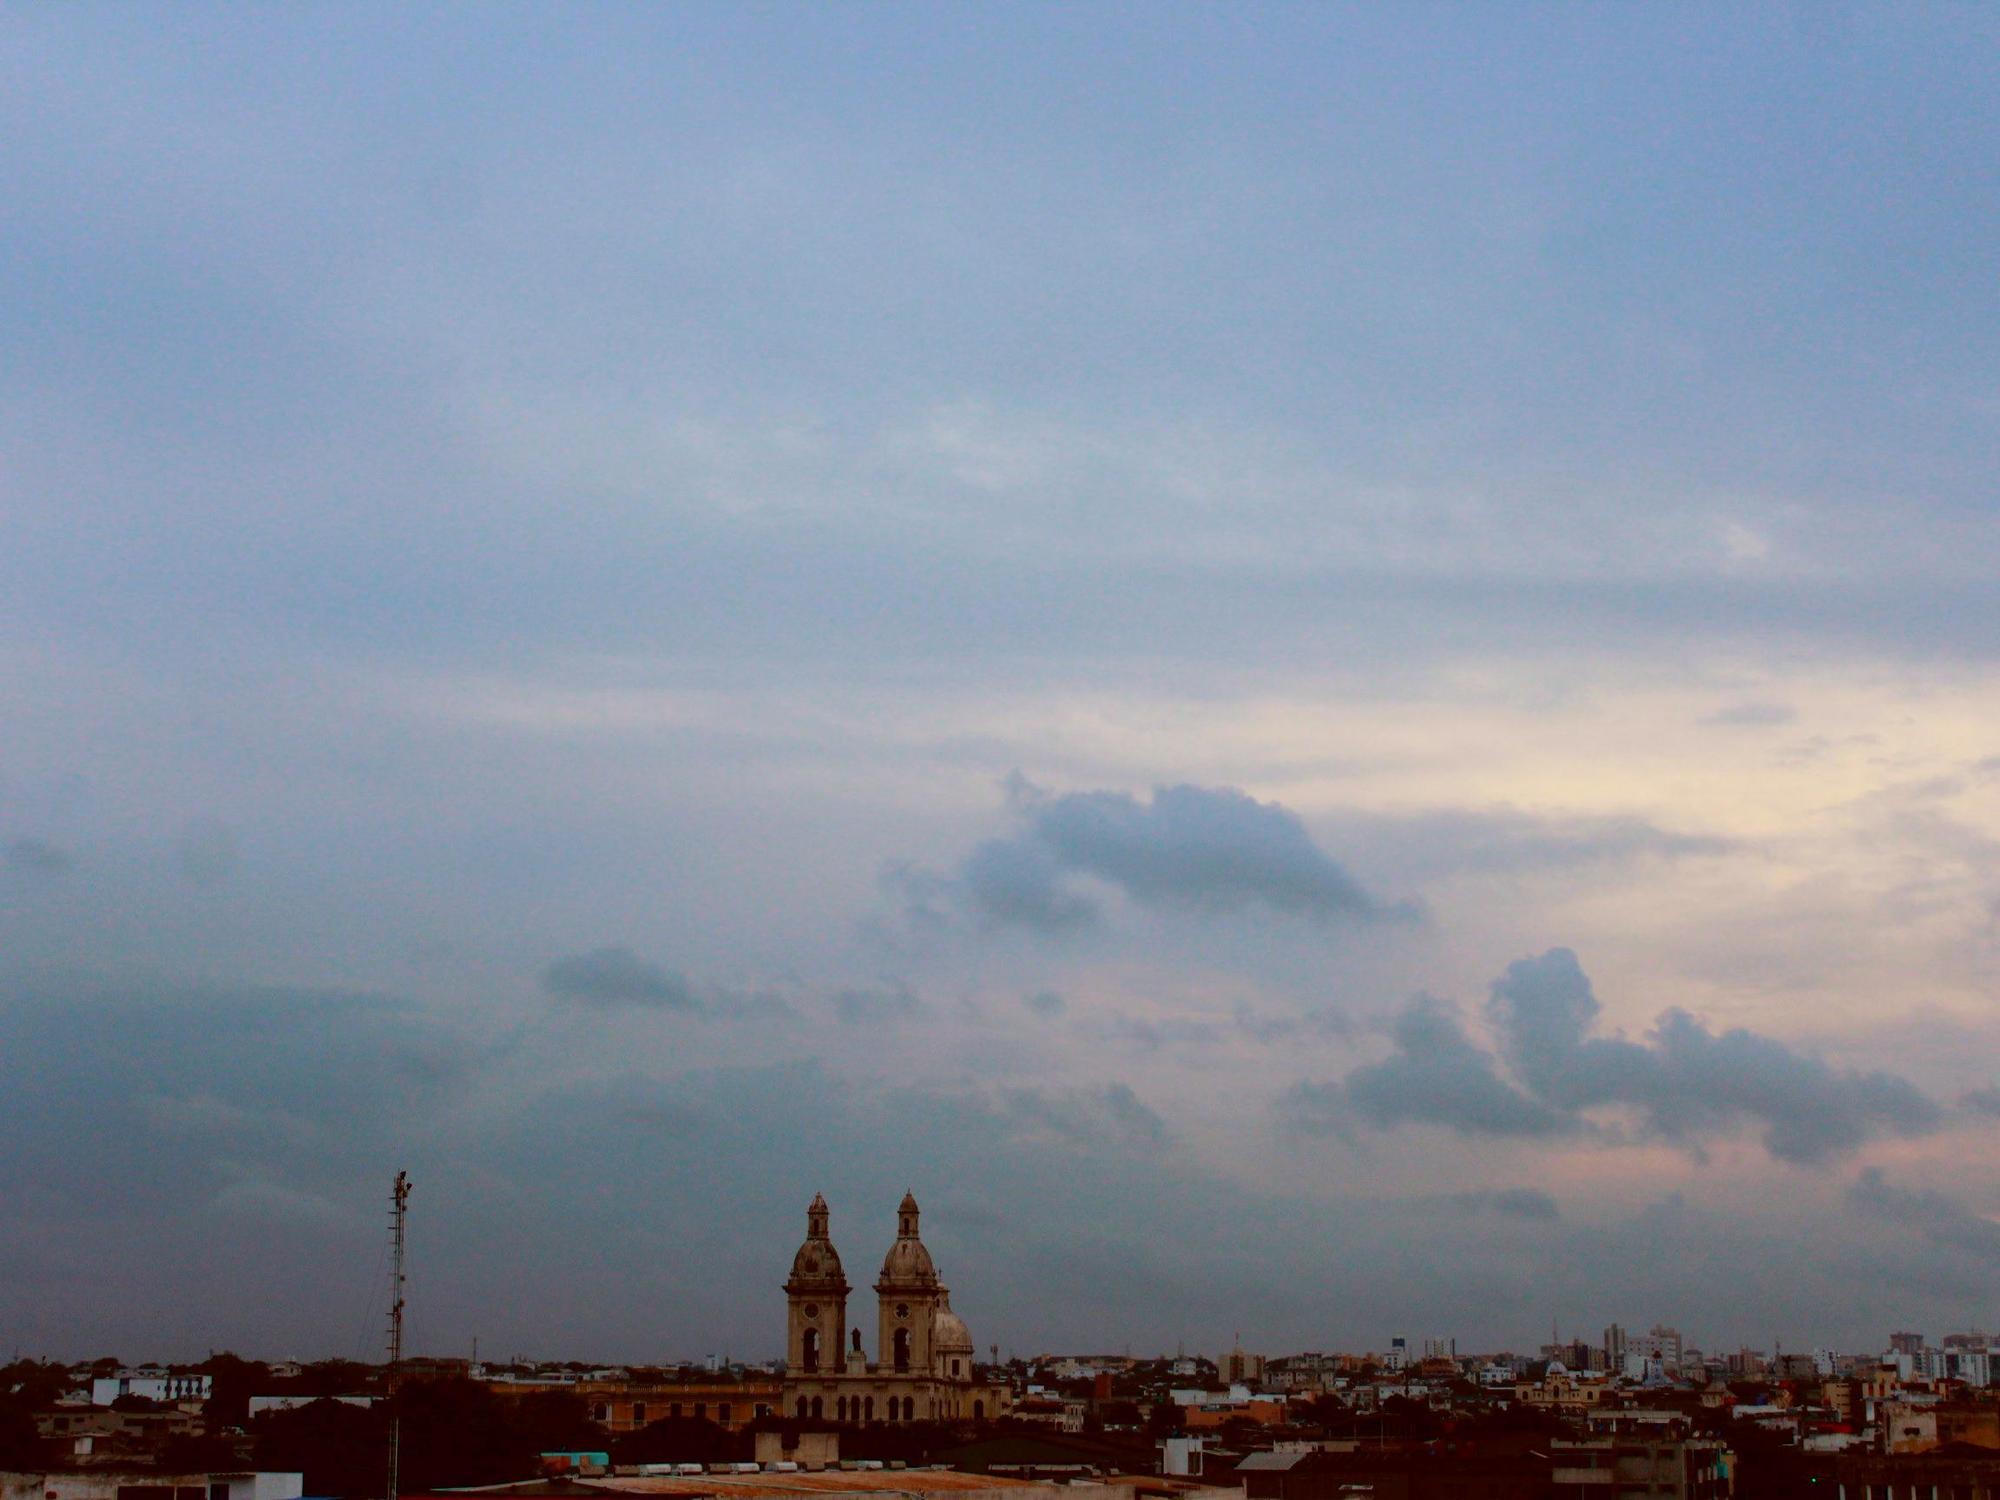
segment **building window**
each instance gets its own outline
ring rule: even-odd
[[[872,1422],[875,1416],[873,1395],[868,1395],[863,1402],[863,1413],[865,1421]]]
[[[973,1404],[973,1416],[975,1421],[980,1421],[984,1419],[984,1404],[982,1400],[975,1400]]]
[[[717,1419],[720,1423],[726,1425],[730,1423],[732,1415],[731,1403],[720,1403],[718,1406]]]
[[[647,1421],[647,1404],[643,1401],[635,1401],[631,1408],[631,1421],[633,1425],[643,1427]]]
[[[951,1373],[954,1378],[958,1378],[961,1373],[961,1360],[954,1358],[951,1365]]]
[[[911,1361],[909,1329],[899,1329],[895,1331],[893,1339],[893,1368],[896,1373],[909,1373]]]
[[[802,1338],[802,1368],[809,1373],[817,1372],[820,1367],[820,1336],[817,1329],[809,1328],[804,1331]]]
[[[705,1420],[707,1416],[707,1406],[705,1402],[697,1402],[694,1408],[694,1417],[698,1420]]]
[[[609,1403],[599,1402],[592,1407],[592,1420],[599,1424],[608,1424],[611,1419],[611,1412]]]
[[[823,1417],[823,1402],[821,1397],[816,1396],[811,1399],[810,1413],[812,1419],[820,1421]]]
[[[672,1402],[669,1407],[669,1417],[676,1419],[682,1418],[683,1413],[682,1403],[677,1402]]]
[[[807,1399],[802,1396],[797,1399],[796,1410],[797,1419],[803,1420],[807,1418],[809,1413]]]

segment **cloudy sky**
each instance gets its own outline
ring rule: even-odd
[[[11,8],[0,37],[0,1333],[54,1355],[369,1354],[379,1337],[382,1207],[394,1170],[412,1171],[416,1345],[619,1360],[777,1353],[781,1281],[817,1190],[855,1282],[870,1282],[904,1188],[982,1346],[1381,1348],[1396,1333],[1490,1348],[1664,1319],[1704,1346],[1880,1348],[1891,1327],[1941,1332],[2000,1321],[2000,606],[1996,13],[1971,6],[1022,6]]]

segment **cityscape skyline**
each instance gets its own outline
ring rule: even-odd
[[[322,1350],[368,1336],[382,1184],[412,1172],[412,1342],[641,1358],[663,1337],[716,1351],[763,1328],[801,1206],[823,1190],[839,1216],[916,1191],[971,1328],[1008,1346],[1359,1345],[1396,1331],[1503,1349],[1564,1323],[1671,1322],[1694,1339],[1863,1349],[1885,1329],[1985,1326],[2000,1273],[2000,533],[1991,486],[2000,428],[2000,99],[1990,85],[2000,10],[1925,3],[1844,7],[1320,6],[10,7],[0,27],[0,1058],[0,1339],[56,1353]]]

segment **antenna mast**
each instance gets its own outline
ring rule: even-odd
[[[392,1186],[390,1223],[391,1289],[387,1343],[387,1364],[385,1384],[391,1408],[391,1418],[386,1495],[388,1500],[399,1500],[400,1418],[395,1409],[394,1398],[402,1353],[405,1273],[405,1233],[407,1205],[411,1187],[408,1171],[399,1171]]]

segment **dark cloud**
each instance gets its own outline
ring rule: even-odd
[[[1060,931],[1087,925],[1099,917],[1098,903],[1062,887],[1064,870],[1053,852],[1031,841],[991,840],[981,844],[962,865],[958,879],[968,901],[986,922]]]
[[[1699,1150],[1700,1141],[1750,1123],[1763,1126],[1766,1149],[1780,1160],[1809,1165],[1846,1153],[1879,1135],[1911,1136],[1931,1132],[1943,1122],[1944,1111],[1907,1080],[1882,1071],[1840,1070],[1745,1029],[1714,1034],[1684,1010],[1664,1012],[1646,1043],[1591,1036],[1601,1007],[1573,952],[1556,949],[1512,964],[1492,988],[1487,1016],[1501,1042],[1500,1059],[1472,1042],[1456,1013],[1437,1000],[1419,996],[1401,1011],[1391,1029],[1396,1051],[1383,1061],[1357,1068],[1338,1084],[1301,1084],[1287,1100],[1293,1124],[1309,1129],[1357,1119],[1374,1126],[1433,1123],[1468,1135],[1545,1136],[1585,1129],[1593,1109],[1609,1108],[1636,1111],[1643,1134]],[[1503,1058],[1514,1081],[1500,1073]]]
[[[841,1023],[852,1025],[878,1025],[893,1024],[916,1017],[925,1010],[922,1001],[906,987],[897,985],[885,987],[844,989],[833,994],[828,1000]]]
[[[1061,1016],[1067,1008],[1064,998],[1059,994],[1050,990],[1042,990],[1026,996],[1023,1003],[1033,1014],[1046,1018],[1055,1018]]]
[[[1813,1163],[1853,1150],[1877,1134],[1916,1135],[1938,1128],[1943,1111],[1907,1080],[1881,1071],[1838,1070],[1770,1038],[1739,1028],[1715,1035],[1688,1012],[1674,1008],[1660,1015],[1648,1044],[1588,1036],[1601,1007],[1573,951],[1556,948],[1536,958],[1516,961],[1493,987],[1489,1010],[1509,1062],[1528,1089],[1560,1110],[1577,1111],[1604,1104],[1638,1107],[1651,1133],[1688,1144],[1746,1121],[1761,1122],[1771,1154],[1794,1163]]]
[[[1976,1113],[2000,1119],[2000,1087],[1988,1087],[1966,1091],[1958,1097],[1961,1106]]]
[[[1155,788],[1148,803],[1118,792],[1090,792],[1032,798],[1024,805],[1031,836],[1063,869],[1098,877],[1145,905],[1225,911],[1258,905],[1277,911],[1320,917],[1371,917],[1383,914],[1380,905],[1316,845],[1296,815],[1276,804],[1259,802],[1238,790],[1183,785]]]
[[[1517,1187],[1505,1189],[1454,1193],[1435,1198],[1401,1200],[1401,1205],[1420,1211],[1432,1208],[1442,1208],[1455,1213],[1490,1213],[1501,1217],[1537,1224],[1556,1223],[1561,1217],[1559,1208],[1553,1197],[1538,1188]]]
[[[982,842],[949,878],[902,865],[892,868],[886,882],[905,899],[906,915],[915,926],[936,925],[954,903],[984,924],[1063,932],[1089,926],[1102,916],[1101,904],[1081,882],[1096,882],[1151,910],[1227,914],[1253,909],[1316,920],[1377,920],[1411,915],[1409,907],[1384,905],[1318,846],[1294,812],[1231,788],[1159,786],[1145,799],[1112,790],[1050,794],[1015,774],[1007,784],[1018,833]]]
[[[417,1305],[430,1347],[463,1347],[475,1332],[499,1347],[594,1359],[776,1353],[782,1330],[781,1280],[813,1192],[826,1192],[849,1273],[868,1270],[894,1236],[894,1203],[912,1187],[925,1208],[925,1233],[977,1338],[1018,1350],[1084,1343],[1155,1348],[1231,1335],[1287,1347],[1306,1329],[1364,1348],[1391,1326],[1444,1326],[1489,1348],[1535,1337],[1553,1283],[1583,1307],[1636,1298],[1701,1306],[1733,1336],[1777,1316],[1858,1336],[1910,1308],[1905,1286],[1845,1273],[1823,1222],[1682,1209],[1629,1222],[1586,1215],[1552,1235],[1554,1204],[1532,1187],[1496,1188],[1434,1200],[1327,1202],[1254,1190],[1198,1166],[1157,1111],[1125,1084],[991,1091],[961,1081],[897,1088],[811,1062],[565,1079],[574,1061],[539,1045],[495,1050],[395,999],[305,991],[142,991],[95,984],[0,987],[0,1049],[37,1060],[0,1094],[0,1186],[10,1210],[0,1229],[0,1315],[29,1348],[175,1355],[225,1341],[254,1354],[375,1352],[381,1197],[392,1172],[407,1165],[416,1179]],[[1482,1216],[1479,1233],[1425,1234],[1442,1213]]]
[[[1775,701],[1749,700],[1728,705],[1704,717],[1700,722],[1705,725],[1720,727],[1763,727],[1788,725],[1796,720],[1796,711],[1791,705]]]
[[[1119,1012],[1106,1015],[1092,1022],[1086,1029],[1102,1039],[1151,1051],[1168,1045],[1189,1044],[1199,1046],[1212,1046],[1223,1039],[1223,1029],[1216,1023],[1200,1019],[1176,1016],[1147,1016]]]
[[[1507,1216],[1539,1221],[1553,1221],[1560,1218],[1560,1210],[1554,1198],[1541,1190],[1529,1188],[1514,1188],[1495,1191],[1488,1196],[1487,1203],[1493,1212]]]
[[[1164,1149],[1171,1137],[1166,1122],[1125,1084],[1119,1083],[1095,1090],[1052,1091],[1033,1089],[1008,1091],[1003,1097],[1009,1119],[1032,1130],[1045,1130],[1066,1142],[1092,1144],[1111,1142],[1150,1153]]]
[[[702,1009],[700,1002],[683,979],[640,957],[627,947],[609,946],[555,960],[542,971],[541,982],[546,993],[558,999],[596,1006],[629,1006],[693,1012]]]
[[[1847,1193],[1849,1204],[1867,1214],[1890,1222],[1941,1247],[1961,1251],[2000,1267],[2000,1223],[1972,1212],[1951,1196],[1935,1191],[1898,1188],[1889,1184],[1878,1167],[1865,1168]]]
[[[74,860],[65,850],[43,839],[23,836],[0,843],[0,860],[13,869],[39,876],[54,876],[64,874],[73,868]]]
[[[1323,1133],[1351,1118],[1382,1128],[1404,1123],[1438,1124],[1465,1135],[1548,1136],[1576,1130],[1577,1121],[1536,1101],[1496,1075],[1493,1056],[1471,1042],[1453,1008],[1432,997],[1417,996],[1404,1007],[1391,1025],[1395,1052],[1386,1060],[1356,1069],[1340,1084],[1300,1083],[1286,1101],[1286,1113],[1294,1127]]]

